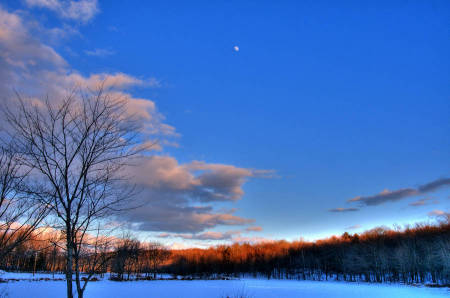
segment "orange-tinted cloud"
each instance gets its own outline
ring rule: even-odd
[[[249,227],[245,229],[248,232],[259,232],[263,230],[263,228],[259,226],[251,226],[253,227]]]

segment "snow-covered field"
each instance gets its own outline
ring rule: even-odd
[[[304,298],[317,297],[365,297],[380,297],[384,298],[397,297],[419,298],[434,297],[450,297],[450,291],[445,288],[433,288],[396,285],[387,285],[356,283],[279,280],[250,279],[232,280],[191,281],[173,280],[143,281],[113,282],[105,279],[101,281],[89,283],[84,297],[106,297],[111,298],[120,297],[130,297],[134,298],[145,297],[193,297],[197,298],[204,297],[242,297],[262,297],[300,297]],[[20,279],[20,281],[12,281],[0,284],[0,291],[7,293],[10,298],[19,298],[27,297],[42,298],[65,297],[65,281],[31,281],[32,279],[51,278],[52,274],[37,274],[33,278],[32,274],[22,273],[5,273],[0,276],[5,279],[10,278]],[[61,275],[56,275],[55,278],[64,277]]]

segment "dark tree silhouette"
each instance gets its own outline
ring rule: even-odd
[[[17,153],[11,145],[5,143],[0,148],[0,261],[19,245],[28,240],[47,214],[47,207],[43,206],[31,197],[27,196],[24,192],[24,186],[30,172],[25,170],[21,166],[22,160],[21,156]]]
[[[82,297],[89,279],[80,279],[80,258],[88,232],[93,224],[115,212],[123,209],[133,190],[124,183],[127,177],[121,174],[124,167],[132,156],[136,155],[139,151],[137,144],[141,133],[139,123],[128,111],[126,99],[114,97],[101,87],[94,91],[82,91],[78,89],[61,99],[54,102],[46,100],[44,104],[34,105],[18,96],[18,108],[7,110],[6,119],[14,136],[14,147],[23,159],[22,163],[38,177],[37,182],[28,186],[28,193],[38,198],[41,205],[49,207],[58,224],[57,228],[64,231],[66,260],[67,297],[73,297],[72,284],[72,276],[74,272],[78,297]]]

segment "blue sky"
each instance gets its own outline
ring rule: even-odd
[[[137,98],[146,98],[155,104],[162,123],[169,125],[179,134],[162,134],[161,138],[178,146],[167,146],[155,153],[167,162],[175,161],[196,176],[196,171],[214,172],[214,185],[202,186],[226,192],[226,200],[195,201],[193,197],[185,200],[182,208],[207,206],[219,213],[255,221],[241,225],[220,220],[189,232],[152,223],[154,216],[148,214],[149,228],[143,228],[136,223],[138,233],[169,242],[183,241],[196,245],[243,239],[296,239],[302,236],[310,240],[348,231],[357,232],[380,225],[401,224],[432,220],[436,214],[449,212],[450,142],[450,72],[450,44],[449,33],[450,3],[446,1],[319,1],[129,1],[60,1],[26,0],[8,1],[0,6],[4,13],[20,18],[27,37],[54,50],[65,62],[64,66],[53,66],[66,75],[75,74],[88,79],[93,74],[123,74],[152,84],[130,84],[126,92]],[[418,190],[373,206],[361,206],[361,202],[346,202],[357,196],[373,196],[385,190],[394,191],[408,188]],[[217,165],[248,169],[249,173],[224,174],[226,169]],[[434,181],[441,181],[438,187],[426,192],[418,191],[419,187]],[[218,178],[227,176],[233,184],[224,190]],[[356,211],[329,212],[334,208],[356,208]],[[249,226],[262,227],[260,232],[244,231]],[[205,162],[202,167],[192,166],[193,161]],[[175,196],[189,197],[193,194],[188,191]],[[164,200],[171,200],[169,192],[165,189]],[[272,170],[263,175],[255,170]],[[152,188],[150,196],[158,196]],[[147,179],[155,179],[154,172]]]

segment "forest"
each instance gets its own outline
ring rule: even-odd
[[[396,230],[380,227],[358,234],[344,234],[313,242],[299,240],[291,242],[283,241],[276,241],[253,244],[247,243],[237,243],[230,245],[220,245],[206,249],[195,248],[179,250],[171,250],[157,243],[145,243],[131,237],[107,238],[88,245],[83,249],[79,262],[80,271],[90,275],[111,273],[110,279],[117,280],[142,279],[156,279],[158,272],[198,279],[229,278],[246,276],[273,279],[328,280],[378,282],[396,282],[409,284],[430,283],[445,285],[450,283],[450,222],[448,218],[435,224],[421,224]],[[1,268],[10,271],[45,272],[64,272],[65,268],[64,250],[55,239],[57,232],[38,232],[18,246],[2,260]]]

